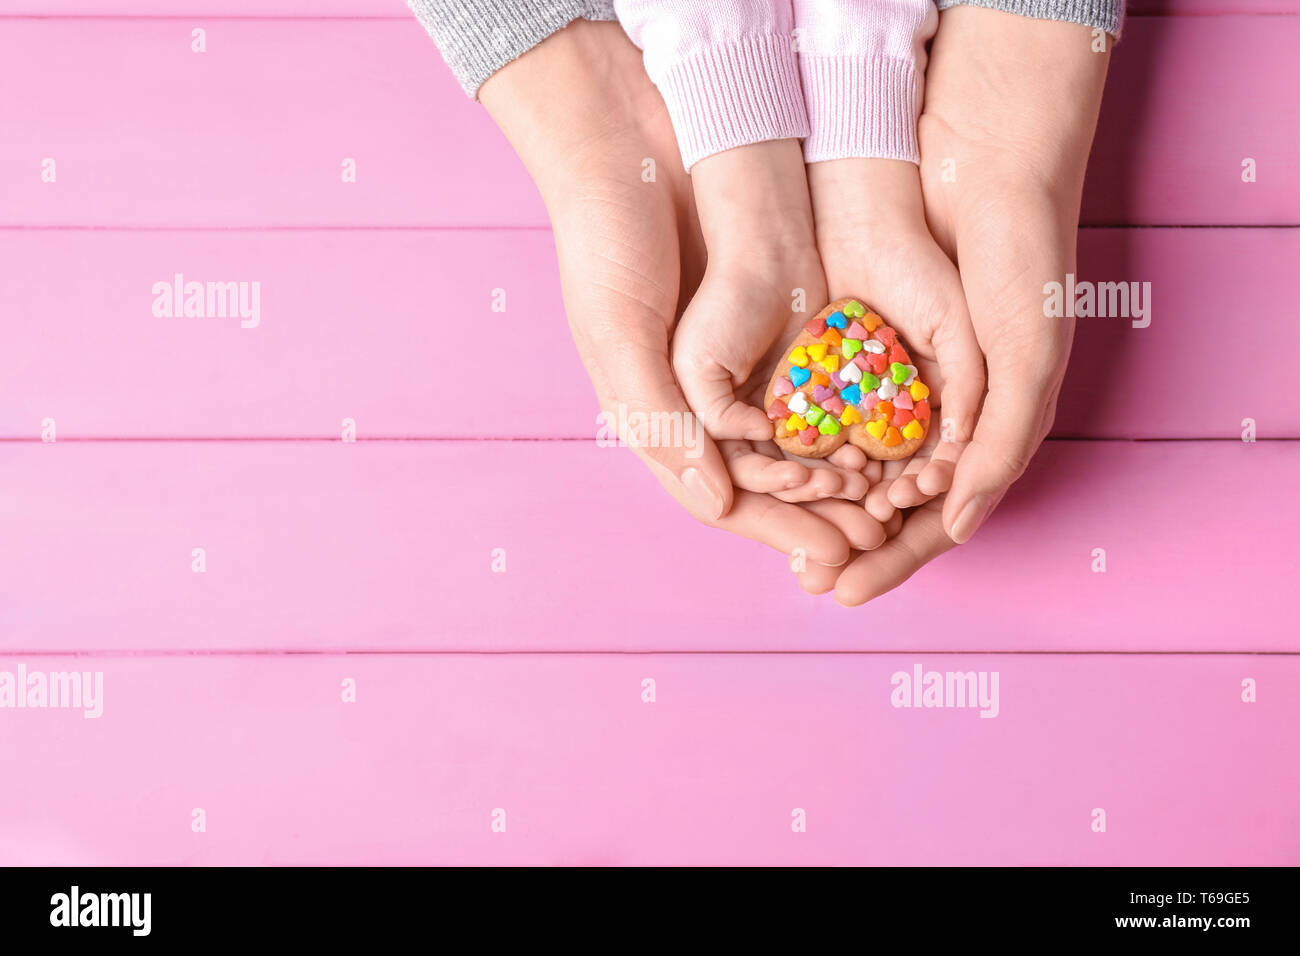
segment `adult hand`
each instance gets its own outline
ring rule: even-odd
[[[971,440],[958,459],[949,493],[910,512],[887,544],[854,560],[835,580],[836,597],[846,604],[860,604],[900,584],[926,562],[973,535],[1009,487],[1022,474],[1051,425],[1074,331],[1071,321],[1044,316],[1044,286],[1074,270],[1080,196],[1108,63],[1108,52],[1096,51],[1091,30],[1072,24],[1023,18],[993,10],[962,6],[943,12],[932,50],[920,127],[922,188],[928,224],[937,242],[958,265],[971,320],[987,368],[987,391]],[[830,575],[814,568],[812,587],[823,586]]]
[[[669,343],[675,323],[702,276],[705,259],[688,178],[681,169],[675,140],[663,100],[645,74],[640,55],[617,24],[576,21],[495,74],[482,88],[479,97],[529,169],[545,201],[554,231],[565,304],[574,338],[606,413],[677,416],[681,422],[695,422],[670,366]],[[851,541],[861,547],[872,547],[873,523],[862,509],[842,501],[820,501],[806,507],[778,500],[772,493],[805,486],[811,475],[804,465],[773,457],[745,442],[716,444],[699,428],[690,443],[633,443],[636,451],[668,491],[702,522],[763,542],[787,554],[802,552],[813,566],[841,566],[848,559]]]

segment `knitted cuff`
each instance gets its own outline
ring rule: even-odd
[[[406,0],[409,6],[433,39],[467,95],[475,99],[480,86],[494,73],[576,19],[614,21],[613,0]]]
[[[913,62],[878,56],[847,55],[819,56],[800,54],[799,60],[811,131],[804,145],[805,163],[847,158],[886,158],[920,162],[916,128],[921,103],[920,84]]]
[[[698,161],[723,150],[770,140],[805,137],[808,133],[808,120],[799,80],[799,72],[790,36],[767,35],[749,37],[706,49],[675,65],[655,81],[666,103],[687,171]]]
[[[960,5],[969,5],[998,10],[1030,18],[1064,21],[1101,29],[1118,38],[1121,32],[1125,9],[1125,0],[937,0],[938,10],[943,10]]]

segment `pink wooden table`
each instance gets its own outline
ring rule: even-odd
[[[1290,391],[1300,336],[1293,281],[1300,256],[1299,15],[1284,0],[1135,0],[1118,49],[1085,192],[1080,278],[1152,282],[1152,325],[1082,319],[1053,437],[987,529],[892,594],[855,611],[798,591],[781,555],[693,524],[627,452],[594,446],[595,401],[567,336],[544,209],[490,120],[459,92],[432,45],[399,1],[0,0],[1,88],[0,190],[0,704],[7,674],[100,692],[69,708],[0,708],[0,864],[479,863],[1300,864],[1300,644],[1293,610],[1300,521],[1300,402]],[[474,409],[456,423],[438,414],[451,396],[435,370],[448,325],[489,314],[493,288],[530,315],[523,346],[560,376],[544,410],[505,382],[509,419]],[[152,315],[153,285],[174,277],[260,283],[260,319],[165,320]],[[1137,420],[1093,388],[1103,362],[1142,383],[1146,413]],[[1233,391],[1215,391],[1227,340],[1251,372]],[[919,672],[954,693],[920,707],[899,687]],[[342,419],[355,419],[361,441],[339,442]],[[206,29],[208,53],[190,52],[193,28]],[[1241,442],[1242,418],[1256,419],[1259,441]],[[357,160],[357,183],[340,181],[345,158]]]

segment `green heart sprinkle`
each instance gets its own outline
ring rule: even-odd
[[[817,426],[826,418],[826,411],[814,404],[810,404],[808,409],[803,416],[808,425]]]
[[[882,381],[875,375],[865,371],[862,380],[860,384],[864,393],[877,389]]]
[[[895,384],[902,385],[906,380],[910,374],[906,366],[896,362],[891,364],[889,369],[892,380]]]
[[[850,360],[859,352],[862,350],[863,344],[861,340],[847,338],[842,340],[841,347],[841,352],[845,359]]]
[[[845,315],[854,318],[862,318],[865,314],[865,309],[864,305],[856,300],[851,300],[842,309]]]
[[[839,421],[832,416],[826,415],[821,421],[818,427],[819,432],[824,435],[833,435],[838,434],[841,428]]]

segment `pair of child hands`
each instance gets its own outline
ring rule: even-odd
[[[739,147],[706,158],[692,167],[691,182],[708,258],[704,277],[677,325],[672,344],[673,368],[686,401],[707,431],[722,446],[735,487],[793,503],[813,503],[829,499],[864,500],[869,522],[839,523],[857,549],[868,550],[883,544],[899,510],[918,506],[948,491],[959,452],[972,431],[984,385],[983,358],[968,315],[958,272],[927,231],[917,166],[890,159],[843,159],[805,165],[797,140],[779,140]],[[773,369],[795,332],[830,300],[853,296],[863,300],[904,336],[922,378],[933,387],[936,425],[910,460],[874,462],[848,443],[823,460],[787,458],[772,441],[774,426],[760,406]]]

